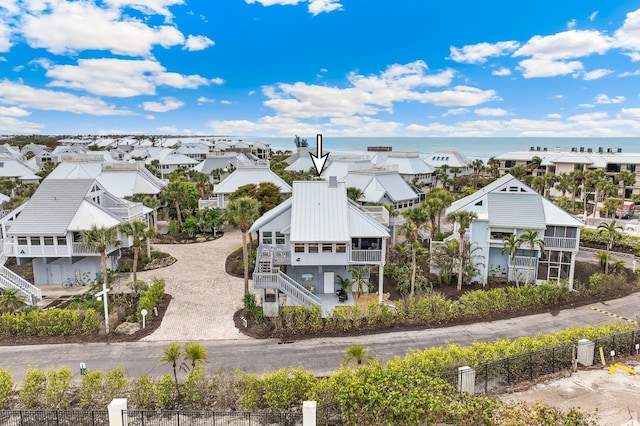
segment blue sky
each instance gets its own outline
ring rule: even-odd
[[[377,0],[0,0],[0,133],[229,135],[262,137],[324,134],[336,136],[640,136],[640,1],[582,0],[493,1]]]

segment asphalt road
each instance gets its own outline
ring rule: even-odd
[[[347,348],[355,344],[364,344],[371,354],[384,361],[403,355],[409,351],[445,345],[449,342],[467,346],[474,341],[490,341],[500,338],[513,338],[541,333],[547,333],[571,327],[603,323],[613,321],[611,317],[585,306],[553,314],[549,313],[498,321],[435,329],[386,333],[375,335],[352,337],[318,338],[283,344],[276,340],[224,340],[199,342],[207,348],[209,362],[206,367],[210,372],[216,369],[233,370],[239,367],[248,372],[258,373],[279,368],[302,366],[317,375],[326,375],[338,368]],[[161,352],[171,342],[128,342],[130,343],[42,345],[11,347],[0,347],[0,366],[9,370],[16,381],[21,381],[28,366],[43,368],[69,366],[77,377],[80,363],[85,362],[88,369],[106,371],[120,366],[133,377],[146,373],[156,376],[171,372],[171,366],[160,364]],[[639,319],[640,292],[624,298],[601,303],[593,306],[633,320]]]

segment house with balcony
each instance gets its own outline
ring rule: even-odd
[[[471,224],[465,235],[469,240],[473,252],[472,263],[476,266],[478,273],[475,280],[486,284],[490,277],[504,277],[512,281],[537,283],[548,281],[565,281],[573,288],[576,255],[579,249],[580,231],[583,224],[572,216],[511,175],[507,174],[476,192],[455,202],[446,210],[446,214],[462,210],[474,212],[479,216]],[[513,257],[503,251],[505,237],[522,235],[527,230],[537,231],[538,239],[544,242],[544,248],[521,245]],[[454,224],[454,232],[449,239],[458,238],[458,224]],[[432,250],[439,243],[432,243]]]
[[[0,220],[3,241],[1,257],[3,265],[7,257],[15,257],[18,264],[33,263],[34,286],[59,285],[70,280],[80,280],[84,282],[94,282],[101,272],[100,253],[84,246],[81,242],[82,231],[89,230],[95,225],[99,228],[112,228],[134,220],[141,220],[148,224],[148,215],[151,210],[138,203],[131,202],[118,197],[106,191],[103,185],[93,179],[45,179],[34,194],[31,199]],[[16,277],[10,276],[6,267],[0,266],[0,287],[22,286],[21,290],[36,299],[40,298],[40,290],[23,280],[14,285],[8,281]],[[127,237],[122,237],[118,245],[107,247],[107,268],[116,269],[120,255],[120,247],[129,247],[131,242]]]
[[[389,230],[375,218],[384,216],[382,207],[366,210],[347,198],[345,183],[331,176],[328,181],[297,181],[293,183],[292,196],[273,209],[267,212],[254,223],[249,232],[257,232],[259,243],[253,279],[254,288],[260,291],[264,310],[267,316],[276,316],[284,297],[286,304],[321,308],[323,316],[329,316],[336,306],[353,303],[353,296],[348,296],[346,301],[335,294],[339,289],[338,278],[351,279],[353,268],[361,268],[362,276],[369,277],[370,268],[377,268],[379,280],[377,285],[380,302],[383,294],[382,278]]]

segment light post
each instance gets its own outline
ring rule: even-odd
[[[104,309],[105,325],[105,330],[107,335],[109,334],[108,301],[108,294],[109,290],[103,282],[103,290],[95,294],[95,296],[98,301],[102,300],[103,302]]]

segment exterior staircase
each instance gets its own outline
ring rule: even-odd
[[[253,275],[253,282],[254,288],[261,289],[274,289],[286,294],[287,298],[298,305],[309,307],[317,306],[320,307],[321,303],[319,298],[293,279],[284,273],[278,268],[273,269],[274,259],[274,250],[264,250],[259,254]]]
[[[16,274],[8,268],[4,266],[7,260],[7,256],[4,251],[0,251],[0,287],[15,289],[23,293],[26,302],[30,305],[34,305],[42,299],[42,294],[40,289],[33,285],[23,278]]]

